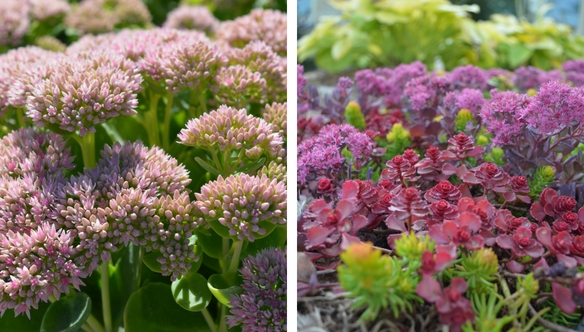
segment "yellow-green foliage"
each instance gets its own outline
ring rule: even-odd
[[[397,254],[404,259],[409,262],[420,261],[423,253],[426,251],[434,252],[435,241],[431,240],[429,236],[426,235],[419,237],[414,233],[411,233],[402,233],[401,238],[396,240],[395,243],[396,248],[395,250]]]
[[[555,169],[551,166],[542,166],[537,169],[532,178],[529,182],[530,191],[530,195],[532,199],[538,200],[540,195],[544,188],[554,182],[555,176]]]
[[[345,110],[345,117],[348,123],[359,129],[365,129],[366,125],[365,119],[363,113],[361,112],[360,105],[356,102],[353,101],[348,103]]]
[[[462,65],[471,64],[487,68],[496,67],[511,69],[526,65],[531,65],[544,69],[559,68],[564,61],[571,59],[579,59],[584,52],[584,37],[571,34],[569,26],[556,23],[544,16],[547,6],[541,6],[535,23],[530,23],[509,15],[493,15],[490,20],[477,22],[471,19],[469,13],[478,12],[480,7],[473,5],[453,5],[446,0],[328,0],[330,4],[340,11],[340,15],[323,17],[312,32],[299,40],[298,53],[300,61],[313,57],[320,68],[330,72],[338,72],[348,68],[360,68],[386,66],[392,67],[398,64],[420,61],[431,69],[445,68],[449,70]]]
[[[492,152],[487,153],[484,158],[486,162],[492,162],[500,166],[504,165],[505,163],[504,156],[504,152],[501,148],[495,147],[493,147],[491,151]]]
[[[386,141],[380,140],[378,142],[380,147],[386,147],[386,153],[384,154],[384,158],[389,160],[397,155],[401,154],[412,144],[410,139],[411,135],[409,131],[403,127],[402,123],[395,123],[390,131],[386,137]]]
[[[455,130],[459,132],[464,132],[466,128],[467,123],[469,122],[473,123],[474,118],[470,110],[466,109],[461,109],[458,113],[455,122]]]
[[[495,280],[495,276],[498,271],[498,260],[496,254],[489,248],[484,248],[474,251],[467,255],[463,256],[462,260],[453,273],[454,276],[459,276],[465,278],[468,284],[469,292],[474,293],[484,293],[493,291],[494,284],[491,282]]]
[[[344,263],[337,268],[339,281],[343,289],[347,290],[355,300],[353,305],[354,309],[366,308],[360,319],[365,320],[374,320],[380,311],[390,307],[395,317],[399,316],[400,312],[412,311],[411,300],[422,301],[415,293],[415,289],[419,281],[419,277],[415,274],[404,270],[404,262],[397,258],[384,255],[369,244],[361,243],[356,243],[349,246],[340,256]]]

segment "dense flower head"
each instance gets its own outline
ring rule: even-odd
[[[287,24],[287,18],[286,14],[275,10],[254,9],[247,15],[238,18],[232,21],[223,22],[217,31],[216,37],[219,41],[227,43],[233,47],[242,48],[250,42],[258,40],[267,43],[278,55],[286,56],[287,38],[286,30]]]
[[[273,125],[278,132],[282,138],[286,138],[287,134],[287,102],[283,103],[274,103],[266,105],[262,111],[262,115],[265,121]]]
[[[188,241],[183,238],[199,224],[193,221],[197,213],[187,197],[180,194],[190,182],[186,169],[173,158],[157,147],[150,149],[139,142],[122,144],[118,143],[111,147],[106,145],[101,153],[102,157],[94,169],[86,169],[83,174],[73,177],[64,187],[57,208],[60,212],[58,223],[69,229],[75,229],[76,233],[75,248],[80,255],[76,259],[77,264],[86,268],[83,272],[84,276],[89,275],[101,262],[110,258],[110,252],[115,251],[118,245],[131,243],[145,246],[146,250],[158,250],[165,245],[171,246],[170,236],[177,241],[181,239],[183,247]],[[167,273],[176,278],[175,272],[184,273],[183,266],[177,266],[168,263]],[[192,259],[185,251],[181,251],[186,258]]]
[[[270,162],[270,163],[264,166],[259,170],[257,175],[260,177],[264,175],[271,179],[275,179],[278,181],[284,181],[286,180],[287,172],[287,167],[284,165],[280,163],[273,161]]]
[[[16,0],[4,0],[0,2],[0,46],[15,46],[20,44],[24,36],[28,31],[30,24],[29,13],[30,7],[29,3]]]
[[[258,159],[262,154],[271,159],[282,157],[284,152],[282,148],[283,140],[281,136],[277,133],[275,128],[264,120],[247,113],[246,109],[239,110],[223,105],[218,109],[195,119],[191,119],[183,130],[179,133],[178,137],[182,144],[203,148],[208,150],[219,148],[220,151],[236,151],[243,150],[247,157],[253,160]]]
[[[461,91],[452,91],[447,93],[443,101],[443,105],[452,109],[456,111],[462,109],[467,109],[471,111],[473,115],[478,115],[480,111],[485,100],[483,93],[479,90],[466,88]]]
[[[231,66],[218,69],[214,84],[211,89],[221,103],[239,108],[245,107],[249,102],[254,102],[264,104],[267,100],[267,92],[266,81],[259,72],[254,72],[247,67],[242,65]]]
[[[458,67],[450,73],[450,77],[455,87],[459,89],[466,88],[474,89],[483,90],[487,87],[487,81],[488,79],[484,69],[479,68],[472,65],[467,65]]]
[[[543,84],[549,81],[563,81],[563,76],[560,71],[554,70],[547,72],[535,67],[529,66],[527,67],[521,67],[517,68],[514,72],[515,75],[513,81],[515,86],[520,92],[524,93],[531,89],[537,89]]]
[[[566,80],[571,82],[577,87],[584,86],[584,60],[570,60],[562,63],[562,68],[565,72],[566,76]]]
[[[449,76],[438,76],[434,74],[430,74],[428,75],[414,78],[407,82],[402,96],[407,106],[411,107],[414,110],[419,111],[427,107],[436,107],[441,98],[449,91],[452,89],[452,83]]]
[[[11,50],[5,54],[0,55],[0,118],[9,106],[23,107],[25,103],[25,98],[18,99],[19,103],[15,103],[13,99],[14,94],[13,90],[18,88],[21,84],[21,76],[26,76],[27,72],[31,71],[30,67],[36,67],[37,64],[40,64],[49,59],[56,57],[57,53],[47,51],[35,46],[28,46]]]
[[[242,331],[267,331],[278,332],[287,330],[286,314],[287,266],[285,253],[279,249],[270,248],[262,250],[259,254],[245,258],[240,273],[243,278],[243,294],[233,296],[230,303],[232,316],[227,316],[227,322],[231,328],[242,323]]]
[[[525,121],[522,117],[532,98],[524,94],[520,94],[510,91],[498,92],[494,90],[491,93],[491,99],[486,101],[483,105],[480,115],[482,119],[482,123],[486,126],[486,130],[494,135],[492,139],[494,145],[500,146],[501,145],[511,143],[513,138],[521,135]]]
[[[392,106],[401,106],[402,102],[402,95],[408,82],[412,79],[425,76],[427,72],[427,70],[424,64],[418,61],[408,64],[401,64],[394,68],[389,78],[385,84],[389,90],[385,96],[385,101]]]
[[[308,174],[321,171],[325,171],[330,168],[334,169],[338,169],[345,159],[340,152],[346,147],[352,155],[354,161],[354,165],[359,166],[369,158],[374,146],[372,139],[352,126],[347,124],[341,125],[329,125],[322,128],[317,136],[311,138],[300,143],[298,147],[298,180],[302,183],[306,182]]]
[[[285,62],[281,62],[283,58],[274,52],[269,45],[262,41],[253,41],[242,48],[232,48],[226,52],[230,65],[243,65],[253,72],[258,72],[266,82],[266,86],[268,102],[277,101],[284,101],[286,98],[286,86],[287,78]]]
[[[210,10],[205,6],[180,6],[168,13],[168,15],[163,27],[177,29],[188,29],[199,30],[209,34],[214,34],[220,23],[218,19],[214,17]]]
[[[31,7],[31,11],[30,13],[33,18],[37,20],[42,21],[53,19],[59,19],[65,16],[70,9],[70,6],[67,0],[29,0]]]
[[[80,278],[80,271],[73,259],[76,252],[72,245],[73,237],[70,233],[64,230],[57,230],[54,224],[43,222],[37,227],[26,232],[19,232],[9,231],[0,233],[0,317],[8,309],[14,309],[15,315],[25,313],[30,317],[30,308],[38,308],[39,301],[47,302],[52,294],[59,300],[61,293],[68,293],[71,285],[77,289],[83,284]]]
[[[35,175],[41,178],[57,178],[63,172],[74,168],[73,159],[63,137],[53,133],[40,133],[30,128],[24,128],[6,135],[2,138],[0,146],[0,176],[23,177],[27,175]]]
[[[205,40],[197,37],[196,35],[190,34],[188,39],[173,43],[164,48],[156,47],[146,53],[145,57],[139,64],[142,70],[153,75],[154,80],[163,82],[168,90],[172,92],[177,92],[182,89],[196,89],[203,90],[210,85],[214,77],[225,63],[225,60],[219,51],[217,47]],[[238,81],[235,77],[232,81]]]
[[[366,69],[356,72],[355,76],[356,84],[358,88],[363,94],[377,97],[382,96],[386,93],[390,93],[392,87],[387,84],[388,80],[391,79],[393,72],[390,68],[378,68],[374,70],[370,69]]]
[[[534,97],[532,101],[524,110],[524,116],[529,127],[542,134],[552,135],[576,123],[582,123],[584,120],[584,93],[582,88],[572,88],[569,84],[565,84],[555,81],[550,81],[541,86],[538,94]]]
[[[205,184],[196,195],[197,200],[196,205],[201,211],[205,218],[215,230],[219,228],[224,230],[228,236],[241,241],[246,239],[252,242],[256,239],[267,235],[267,230],[273,230],[275,225],[286,223],[286,184],[282,181],[272,180],[264,175],[258,177],[241,173],[224,178],[220,176],[217,180]],[[216,221],[220,225],[214,224]]]
[[[78,132],[81,137],[90,132],[95,132],[95,125],[104,123],[110,118],[122,115],[134,115],[138,102],[136,93],[140,91],[142,79],[136,66],[130,61],[118,55],[102,52],[59,58],[46,63],[47,71],[51,73],[43,79],[31,79],[27,84],[34,85],[27,99],[27,115],[38,127],[53,126],[69,132]]]
[[[73,8],[66,17],[65,22],[66,26],[77,30],[80,35],[89,34],[96,34],[113,31],[115,27],[120,27],[132,25],[143,25],[151,21],[151,16],[145,4],[139,0],[85,0],[79,5]]]

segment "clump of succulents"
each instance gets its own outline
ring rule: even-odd
[[[584,228],[584,185],[582,181],[582,123],[579,118],[584,109],[583,89],[578,84],[578,74],[584,67],[570,61],[563,73],[523,68],[510,72],[466,66],[447,72],[428,73],[420,63],[357,72],[354,83],[348,78],[341,78],[331,94],[323,98],[304,80],[302,67],[298,68],[299,145],[298,154],[298,189],[307,202],[300,211],[298,243],[319,270],[338,269],[340,288],[349,291],[357,309],[371,302],[362,319],[374,321],[391,308],[395,318],[410,311],[437,313],[439,322],[454,331],[483,329],[488,327],[527,329],[577,323],[581,318],[576,312],[584,294],[577,289],[583,276],[578,271],[584,263],[581,247]],[[426,301],[424,306],[411,297],[403,306],[404,293],[395,300],[375,286],[389,280],[375,274],[365,253],[365,241],[375,241],[375,263],[400,262],[397,272],[414,271],[412,275],[396,277],[410,281],[417,297]],[[536,301],[545,295],[553,301]],[[350,137],[359,137],[357,145]]]

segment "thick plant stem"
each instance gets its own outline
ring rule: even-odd
[[[218,332],[218,330],[210,314],[207,309],[208,308],[206,308],[202,310],[202,313],[208,325],[212,332]]]
[[[204,92],[200,92],[198,97],[202,112],[202,114],[208,113],[207,112],[206,101],[204,96],[203,93]]]
[[[239,261],[244,241],[242,240],[243,241],[238,241],[234,243],[234,251],[231,262],[229,266],[228,273],[231,274],[236,272],[239,265]]]
[[[102,305],[104,322],[105,328],[105,332],[112,332],[113,330],[112,324],[111,305],[109,287],[109,266],[108,262],[103,262],[100,267],[101,277],[101,287]]]
[[[157,108],[159,99],[160,99],[160,95],[150,91],[150,107],[144,116],[144,125],[146,129],[148,135],[149,141],[151,147],[156,145],[160,147],[160,138],[158,126]]]
[[[93,314],[91,314],[88,319],[87,318],[86,324],[89,325],[94,332],[105,332],[105,330],[103,326],[97,320]]]
[[[96,164],[95,151],[95,134],[90,132],[82,137],[75,135],[72,136],[79,144],[82,150],[82,153],[84,165],[85,168],[94,168]]]
[[[224,305],[222,305],[221,310],[221,317],[219,329],[219,332],[228,332],[226,321],[226,308],[228,308]]]
[[[17,118],[18,124],[20,128],[24,128],[25,126],[23,110],[22,108],[17,108],[16,111]]]
[[[172,93],[168,93],[167,97],[167,101],[166,103],[164,121],[162,135],[163,135],[162,140],[162,146],[164,150],[168,151],[168,150],[170,146],[170,129],[171,111],[173,100],[174,95]]]

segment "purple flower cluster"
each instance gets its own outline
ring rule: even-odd
[[[28,16],[30,8],[29,3],[16,0],[5,0],[0,2],[0,46],[12,46],[19,45],[22,41],[22,39],[28,30],[30,25],[30,20]]]
[[[461,91],[452,91],[447,93],[444,98],[443,103],[444,106],[453,110],[467,109],[471,111],[475,115],[479,114],[485,99],[483,93],[479,90],[466,88]]]
[[[220,23],[206,6],[179,6],[179,7],[170,12],[169,13],[163,27],[167,28],[197,30],[202,31],[209,35],[213,35],[218,28]]]
[[[190,199],[186,187],[190,182],[186,169],[162,150],[158,148],[149,149],[140,143],[117,144],[112,147],[106,146],[95,169],[86,169],[80,175],[67,178],[66,172],[73,169],[73,160],[63,138],[57,134],[36,132],[32,129],[21,129],[4,137],[0,146],[0,313],[13,308],[16,314],[28,312],[30,308],[37,308],[39,301],[47,301],[49,296],[68,292],[70,284],[76,288],[83,284],[80,279],[89,276],[97,267],[99,263],[110,259],[110,254],[120,246],[130,243],[143,246],[146,251],[158,251],[163,274],[175,279],[189,270],[192,262],[197,260],[189,239],[202,220],[199,210]]]
[[[152,20],[151,16],[145,4],[139,0],[86,0],[69,12],[65,20],[66,26],[77,30],[80,35],[91,34],[98,34],[113,31],[115,27],[120,27],[134,25],[144,25]]]
[[[368,135],[360,132],[351,125],[345,124],[343,125],[329,125],[323,128],[318,135],[299,144],[298,149],[298,181],[301,183],[307,182],[309,174],[317,175],[316,173],[326,171],[330,169],[339,169],[345,160],[341,152],[345,147],[350,151],[354,160],[354,164],[358,166],[368,160],[375,144]]]
[[[550,81],[541,86],[538,93],[524,111],[523,116],[529,127],[542,134],[554,135],[565,128],[570,127],[574,124],[581,124],[584,120],[584,87],[573,88],[568,84],[561,83],[556,81]]]
[[[562,73],[556,70],[549,71],[547,72],[535,67],[530,66],[526,67],[520,67],[516,69],[513,81],[515,86],[520,92],[524,93],[531,89],[537,89],[543,84],[549,81],[562,81],[563,77]]]
[[[285,56],[287,51],[287,36],[286,32],[287,24],[287,16],[279,11],[272,10],[254,9],[250,14],[240,17],[232,21],[223,22],[217,32],[217,39],[234,47],[242,48],[250,42],[259,40],[267,43],[278,55]]]
[[[572,82],[575,86],[579,87],[580,86],[584,86],[584,60],[570,60],[565,62],[562,66],[562,68],[565,72],[566,76],[566,80]]]
[[[492,140],[494,145],[501,145],[509,143],[512,138],[521,134],[522,127],[525,123],[523,117],[525,110],[531,102],[532,98],[524,94],[520,94],[510,91],[498,92],[494,90],[491,93],[491,99],[486,101],[482,108],[480,115],[482,119],[482,123],[486,127],[487,131],[494,135]]]
[[[270,331],[274,332],[287,331],[286,313],[287,265],[285,252],[279,249],[269,249],[263,250],[255,256],[251,256],[243,260],[243,264],[240,273],[244,281],[242,286],[244,290],[243,294],[232,297],[231,303],[233,316],[228,316],[227,321],[231,328],[241,324],[243,331]]]
[[[102,52],[91,53],[55,59],[44,63],[46,74],[32,75],[27,83],[30,96],[27,97],[27,115],[36,126],[43,127],[52,125],[64,131],[73,132],[78,131],[80,136],[84,136],[89,132],[95,132],[95,125],[105,123],[107,119],[123,115],[136,115],[135,109],[138,105],[137,94],[141,89],[142,78],[134,63],[118,55]]]
[[[455,68],[450,74],[450,79],[454,84],[456,89],[471,88],[469,89],[485,90],[487,86],[488,79],[487,74],[484,69],[479,68],[471,65],[463,66]]]
[[[182,144],[210,150],[219,149],[219,151],[236,152],[237,154],[244,153],[250,160],[258,160],[263,154],[270,159],[276,159],[282,157],[284,152],[282,148],[283,140],[275,128],[264,120],[247,113],[246,109],[238,110],[224,105],[217,109],[198,118],[189,120],[185,128],[179,133],[178,137]]]
[[[197,200],[195,204],[201,211],[204,217],[219,234],[224,233],[235,240],[248,240],[252,242],[257,238],[265,237],[277,225],[286,224],[286,186],[284,181],[273,180],[264,175],[258,177],[241,173],[224,178],[220,176],[216,181],[209,182],[202,187],[199,193],[195,194]]]

